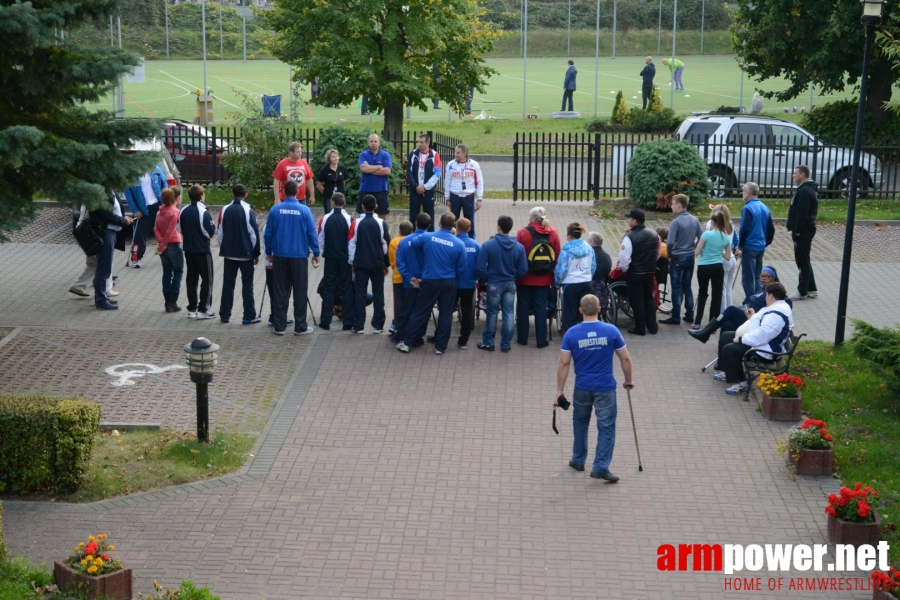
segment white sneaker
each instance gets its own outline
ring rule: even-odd
[[[187,313],[187,317],[190,319],[196,319],[198,314],[197,311],[190,311]]]
[[[789,295],[789,299],[796,301],[800,300],[804,300],[808,298],[808,296],[799,294],[799,291],[795,291]]]
[[[400,342],[394,347],[400,351],[404,353],[409,353],[410,349],[404,342]]]
[[[210,311],[203,313],[198,311],[195,318],[199,320],[209,319],[213,319],[217,317],[217,313]]]
[[[818,298],[818,292],[816,291],[811,291],[807,293],[807,298],[811,299],[815,299]]]
[[[314,329],[311,327],[306,327],[308,328],[304,331],[299,331],[295,330],[294,333],[295,335],[300,336],[309,334],[313,333]]]

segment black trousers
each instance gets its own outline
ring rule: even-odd
[[[461,328],[458,340],[458,345],[466,345],[474,328],[474,300],[475,288],[457,289],[457,300],[460,306]]]
[[[564,332],[576,324],[583,321],[583,317],[579,311],[581,301],[584,296],[592,293],[593,289],[593,282],[583,282],[581,283],[568,284],[564,286],[562,314],[562,323]]]
[[[342,308],[342,315],[346,315],[347,324],[352,323],[355,290],[352,285],[352,268],[346,259],[325,259],[322,288],[322,302],[320,320],[320,324],[330,325],[333,319],[336,299],[340,299]]]
[[[817,292],[817,288],[810,256],[811,254],[811,245],[817,229],[813,226],[799,236],[792,235],[794,250],[795,261],[800,273],[798,287],[798,291],[801,296],[805,296],[810,292]]]
[[[633,273],[629,271],[627,275],[627,284],[628,296],[634,315],[635,323],[634,330],[636,334],[641,335],[647,332],[654,333],[658,332],[658,323],[655,317],[656,309],[653,297],[653,285],[654,273]]]
[[[642,98],[643,104],[642,109],[645,110],[648,108],[648,104],[652,96],[653,90],[652,84],[642,84]]]
[[[564,94],[562,100],[562,104],[561,111],[573,111],[573,98],[574,90],[565,89]],[[568,101],[568,108],[565,107]]]
[[[365,326],[367,289],[371,280],[372,286],[373,304],[373,317],[371,323],[374,330],[383,330],[386,318],[384,300],[384,268],[368,269],[354,268],[355,293],[353,317],[352,321],[353,329],[358,331],[363,330]],[[345,306],[343,312],[345,323],[349,317]]]
[[[274,256],[274,262],[273,279],[274,283],[273,304],[273,327],[276,332],[283,332],[286,328],[288,306],[293,293],[293,299],[295,331],[305,332],[307,328],[308,276],[308,258],[289,258]]]
[[[407,337],[409,321],[416,305],[419,293],[419,288],[409,287],[411,288],[404,288],[403,297],[403,301],[399,312],[395,318],[395,324],[396,330],[393,338],[398,341],[404,341]],[[413,345],[420,345],[424,343],[424,339],[415,339]]]
[[[213,298],[212,294],[214,273],[212,257],[210,253],[201,254],[185,253],[186,273],[186,279],[185,283],[189,312],[207,312],[212,306]],[[197,291],[199,279],[200,285],[200,291],[199,298]]]
[[[712,289],[712,299],[710,303],[710,321],[714,320],[720,313],[724,280],[724,267],[721,261],[712,265],[698,265],[697,272],[699,287],[699,291],[695,314],[694,324],[699,324],[702,322],[703,314],[707,300],[709,297],[709,288],[711,283]]]
[[[143,258],[146,248],[146,242],[151,232],[153,232],[157,215],[161,204],[157,203],[147,207],[148,213],[136,221],[138,226],[134,227],[133,245],[137,247],[137,257],[139,261]],[[132,249],[132,254],[135,252]]]
[[[413,188],[410,193],[409,221],[415,226],[418,215],[422,212],[428,213],[431,218],[431,223],[428,229],[431,232],[435,231],[435,209],[434,190],[428,190],[423,194],[417,194]]]
[[[106,294],[107,285],[107,281],[111,275],[117,232],[108,228],[104,229],[104,243],[97,255],[97,263],[94,278],[95,304],[102,304],[108,302],[108,298]]]
[[[232,313],[237,275],[240,271],[242,284],[243,316],[244,321],[256,318],[256,313],[253,287],[255,267],[253,260],[233,260],[225,257],[224,264],[223,285],[219,313],[220,318],[229,319]]]

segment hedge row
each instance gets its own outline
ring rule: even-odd
[[[101,407],[88,401],[36,395],[16,396],[0,395],[0,431],[5,432],[0,438],[0,490],[16,493],[38,492],[59,493],[71,492],[77,489],[93,452],[95,435],[99,430]]]

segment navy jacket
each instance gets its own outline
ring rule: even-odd
[[[183,237],[183,249],[185,254],[211,254],[210,243],[211,237],[217,232],[211,216],[204,203],[199,201],[193,201],[181,210],[178,227]]]
[[[477,260],[481,250],[481,245],[469,236],[467,232],[463,234],[458,234],[457,238],[461,240],[466,247],[466,270],[464,275],[459,278],[458,285],[458,289],[475,289],[477,280]]]
[[[511,236],[497,233],[494,237],[483,244],[477,262],[478,275],[480,279],[486,279],[489,284],[494,284],[517,280],[523,277],[528,271],[527,263],[524,246]]]
[[[308,258],[311,249],[314,256],[318,257],[320,253],[316,231],[316,226],[310,209],[306,206],[300,204],[296,197],[288,197],[283,201],[270,209],[266,225],[264,238],[266,255],[272,255],[283,258]]]
[[[464,276],[466,271],[466,254],[465,245],[447,229],[441,229],[435,232],[426,232],[413,238],[409,245],[417,252],[422,268],[422,280],[458,279]]]
[[[257,259],[261,253],[258,223],[254,212],[251,206],[241,199],[234,199],[233,203],[224,208],[219,214],[218,233],[220,248],[220,256],[236,260]]]
[[[352,223],[349,230],[350,239],[348,253],[348,259],[350,264],[357,268],[369,270],[385,269],[390,266],[388,254],[390,241],[390,236],[387,225],[382,219],[373,213],[367,213]]]

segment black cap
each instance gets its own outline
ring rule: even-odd
[[[637,209],[632,209],[627,213],[623,216],[627,219],[632,218],[640,222],[645,222],[645,214],[643,210]]]

